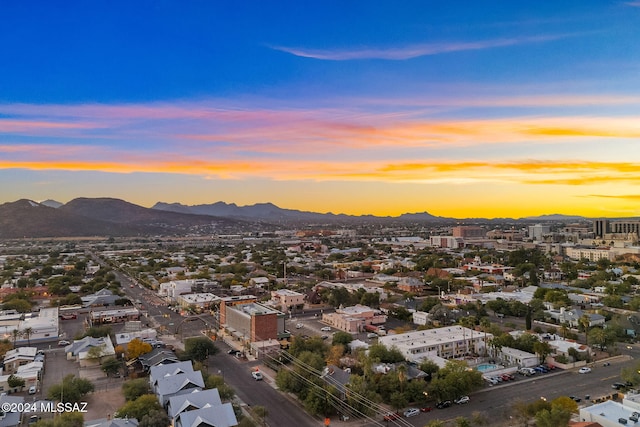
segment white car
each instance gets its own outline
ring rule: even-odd
[[[58,346],[66,346],[70,344],[70,342],[66,340],[61,340],[58,342]]]
[[[303,324],[301,323],[296,324],[296,329],[300,329],[303,328]]]
[[[331,327],[326,326],[324,327],[323,327],[319,330],[326,332],[331,331]]]
[[[36,386],[30,386],[30,388],[28,390],[28,394],[31,395],[36,394],[37,390]]]
[[[587,367],[583,367],[581,368],[580,368],[578,372],[581,374],[591,373],[589,372],[591,372],[591,368]]]
[[[263,376],[261,372],[257,371],[252,371],[252,376],[256,381],[260,381],[263,380]]]
[[[420,412],[418,408],[409,408],[405,411],[404,412],[404,416],[408,418],[411,417],[419,415]]]
[[[458,399],[454,400],[454,403],[459,404],[465,404],[470,402],[470,398],[467,396],[463,396]]]

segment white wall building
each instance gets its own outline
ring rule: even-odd
[[[502,347],[499,352],[498,356],[501,360],[507,364],[512,365],[516,365],[520,367],[531,367],[539,365],[539,357],[535,354],[530,353],[518,349],[507,347]]]
[[[418,362],[435,356],[447,359],[458,358],[470,354],[483,354],[487,344],[492,338],[492,334],[487,334],[464,327],[456,325],[434,329],[417,331],[400,334],[382,336],[377,339],[379,343],[390,349],[395,347],[404,355],[407,360]]]
[[[165,298],[171,302],[174,302],[179,295],[184,294],[191,293],[194,280],[177,280],[160,284],[159,292],[159,296]]]

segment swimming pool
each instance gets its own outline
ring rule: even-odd
[[[493,364],[480,364],[476,366],[476,370],[483,373],[492,371],[503,368],[504,367],[499,365]]]

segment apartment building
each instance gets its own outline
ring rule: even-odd
[[[483,354],[488,343],[493,338],[492,334],[487,334],[457,325],[427,330],[414,331],[401,334],[382,336],[378,338],[378,342],[390,349],[396,347],[405,357],[408,361],[419,362],[425,359],[436,357],[447,359],[463,357],[468,354]]]

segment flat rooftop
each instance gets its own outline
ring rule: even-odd
[[[433,329],[414,331],[401,334],[382,336],[378,338],[378,342],[388,347],[395,346],[399,348],[404,347],[412,347],[435,346],[450,342],[460,341],[466,339],[471,339],[471,337],[484,338],[484,333],[472,330],[468,328],[456,325]],[[488,338],[493,336],[491,334],[487,334]]]

